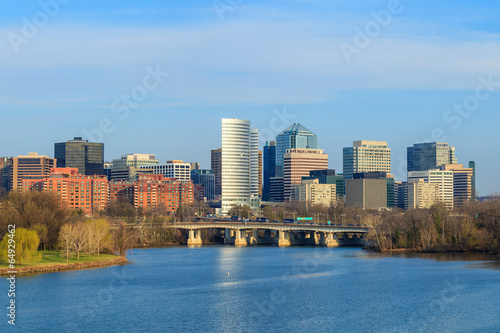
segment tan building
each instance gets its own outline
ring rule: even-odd
[[[292,195],[292,185],[298,185],[302,183],[302,177],[308,177],[310,171],[317,170],[323,170],[328,169],[328,154],[325,154],[323,149],[287,149],[284,159],[284,197],[285,201],[290,200]]]
[[[448,209],[452,210],[454,207],[454,188],[453,171],[446,170],[432,169],[434,170],[420,171],[414,171],[408,172],[408,183],[417,181],[422,178],[425,183],[432,183],[439,184],[439,201],[445,204]]]
[[[353,142],[353,147],[347,147],[343,149],[343,175],[345,179],[353,179],[353,175],[356,173],[369,172],[385,172],[389,174],[391,173],[391,150],[388,146],[387,142],[383,141],[373,141],[362,140]]]
[[[301,185],[293,185],[293,199],[299,201],[303,201],[311,205],[315,205],[322,204],[328,207],[336,204],[336,197],[337,197],[335,184],[320,184],[318,179],[313,179],[309,180],[303,180]]]
[[[20,156],[12,158],[12,165],[9,171],[9,182],[11,187],[9,190],[21,189],[22,185],[22,180],[23,176],[37,176],[50,175],[51,169],[56,167],[57,160],[46,156],[39,155],[36,153],[30,153],[26,156],[20,155]]]
[[[440,198],[440,184],[434,183],[427,183],[422,179],[413,180],[407,184],[407,200],[405,204],[405,209],[427,209],[438,202],[439,202]]]
[[[361,178],[357,179],[348,179],[345,181],[346,191],[346,206],[351,207],[356,207],[364,209],[376,209],[387,208],[388,204],[388,190],[387,179],[380,179]]]
[[[470,168],[464,168],[462,164],[446,164],[441,167],[441,170],[453,171],[453,193],[454,207],[460,207],[465,205],[469,203],[474,197],[473,188],[472,184],[474,175],[474,169]]]

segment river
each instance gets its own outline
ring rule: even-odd
[[[231,246],[209,246],[198,248],[177,247],[135,250],[129,254],[130,264],[116,267],[25,276],[17,279],[16,307],[16,330],[20,332],[315,332],[500,332],[500,267],[483,256],[461,255],[380,255],[355,248],[265,247],[236,248]],[[0,323],[0,331],[7,327],[7,302],[4,300],[4,323]],[[7,299],[8,283],[2,278],[0,291]]]

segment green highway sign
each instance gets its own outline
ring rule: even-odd
[[[313,218],[311,217],[298,217],[297,220],[300,221],[313,221]]]

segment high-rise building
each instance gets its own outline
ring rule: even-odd
[[[252,130],[250,121],[246,120],[224,118],[222,121],[222,211],[225,215],[233,206],[252,206],[252,196],[258,197],[258,130]]]
[[[318,137],[302,125],[297,122],[276,136],[276,177],[284,177],[284,157],[288,149],[318,149]]]
[[[258,197],[260,192],[259,189],[259,133],[258,129],[251,129],[251,148],[250,146],[251,151],[250,162],[251,184],[251,196]]]
[[[258,196],[262,198],[263,190],[263,153],[262,151],[258,151],[258,187],[259,191]]]
[[[313,206],[321,204],[329,208],[331,205],[335,206],[337,201],[336,184],[320,184],[319,179],[311,179],[309,180],[302,180],[302,183],[298,185],[293,185],[293,192],[292,196],[293,200],[307,202],[305,203]]]
[[[160,174],[143,174],[139,176],[139,180],[134,182],[134,206],[144,212],[151,211],[157,209],[161,209],[171,213],[176,212],[179,207],[183,205],[188,205],[194,203],[194,186],[192,181],[182,181],[165,177]]]
[[[204,196],[209,200],[215,200],[215,176],[211,170],[194,169],[196,170],[191,170],[191,179],[194,184],[200,184],[204,186]]]
[[[113,159],[113,169],[128,167],[135,167],[137,168],[144,165],[158,165],[159,161],[154,154],[125,154],[127,155],[122,155],[120,159]]]
[[[89,176],[78,174],[78,169],[74,168],[52,168],[50,174],[25,176],[22,180],[21,191],[35,191],[51,193],[57,196],[60,202],[61,207],[77,210],[81,210],[84,214],[89,215],[100,212],[107,207],[109,198],[109,190],[107,177],[103,175],[97,175]]]
[[[441,170],[453,171],[453,181],[454,203],[454,208],[465,206],[473,200],[473,196],[472,185],[474,174],[474,169],[470,168],[464,168],[462,164],[446,164],[441,166]]]
[[[276,141],[266,141],[263,150],[263,192],[262,196],[264,201],[270,201],[270,180],[272,177],[276,177]]]
[[[455,148],[447,143],[437,142],[432,142],[430,143],[424,143],[416,144],[412,147],[407,147],[407,166],[408,172],[415,171],[423,171],[440,168],[443,164],[457,164],[457,160],[455,156]]]
[[[407,183],[405,183],[407,187],[405,205],[404,209],[427,209],[438,202],[439,202],[439,189],[440,185],[437,183],[427,183],[422,179],[415,179]]]
[[[284,200],[284,178],[282,177],[271,177],[270,180],[270,186],[269,201],[272,202],[283,202]]]
[[[365,172],[361,173],[356,173],[353,175],[353,179],[346,180],[346,201],[349,206],[367,208],[392,208],[396,206],[395,189],[395,180],[392,175],[385,172]],[[385,193],[382,192],[380,179],[385,186]],[[347,185],[348,181],[351,185],[348,192]],[[365,183],[358,180],[367,180]]]
[[[84,140],[80,137],[75,137],[74,140],[63,142],[55,143],[54,148],[54,156],[57,161],[57,168],[77,168],[79,173],[83,175],[104,175],[104,143],[95,143]]]
[[[191,170],[196,170],[200,169],[200,163],[196,162],[192,162],[190,164],[191,166]]]
[[[191,163],[186,163],[181,160],[169,160],[166,164],[162,165],[143,165],[139,167],[142,170],[152,170],[153,174],[158,174],[162,175],[166,178],[176,179],[182,181],[191,181]]]
[[[11,171],[12,167],[13,159],[12,157],[0,157],[0,190],[1,188],[5,189],[2,191],[7,191],[12,188],[10,176],[11,176]]]
[[[473,170],[472,185],[472,200],[475,200],[476,198],[476,163],[473,161],[469,161],[469,168]]]
[[[292,193],[292,185],[297,185],[302,183],[302,177],[308,177],[311,170],[321,170],[328,169],[328,154],[324,153],[324,150],[320,149],[288,149],[284,157],[284,197],[285,201],[291,199]]]
[[[352,179],[354,173],[371,172],[382,172],[391,173],[391,149],[387,147],[387,142],[379,141],[371,141],[362,140],[353,142],[353,147],[347,147],[343,149],[343,175],[345,179]]]
[[[45,176],[51,174],[51,169],[56,166],[56,159],[45,156],[38,155],[37,153],[30,153],[26,156],[20,156],[12,158],[12,164],[9,168],[8,182],[9,186],[8,191],[13,190],[20,189],[22,184],[23,177],[28,176]]]
[[[222,191],[222,148],[218,148],[220,149],[212,150],[211,153],[211,169],[214,175],[215,179],[215,199],[220,198]]]
[[[453,171],[448,171],[436,169],[430,169],[432,170],[420,171],[416,171],[408,172],[408,183],[418,181],[418,179],[423,179],[425,183],[434,183],[439,184],[439,201],[445,204],[448,209],[454,209],[454,188]]]
[[[113,160],[112,168],[111,168],[109,181],[133,181],[138,180],[138,175],[146,173],[153,173],[154,170],[150,169],[141,169],[142,166],[150,166],[159,165],[159,161],[154,154],[129,154],[125,155],[122,155],[120,159]]]

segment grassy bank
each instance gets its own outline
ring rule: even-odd
[[[77,260],[77,255],[70,255],[68,261],[66,261],[66,257],[59,251],[40,251],[41,259],[37,261],[20,265],[16,265],[15,271],[19,272],[16,274],[24,274],[50,272],[69,270],[103,267],[128,263],[127,259],[119,256],[106,254],[88,256],[80,255],[80,260]],[[0,263],[0,275],[6,275],[8,271],[12,271],[7,263]]]

